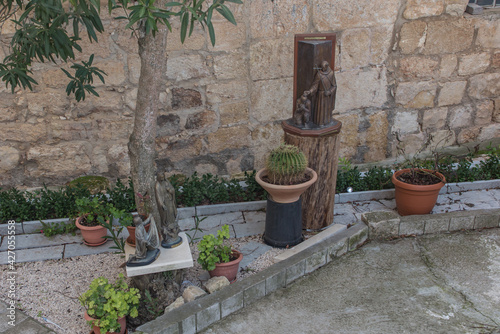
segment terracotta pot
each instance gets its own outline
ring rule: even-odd
[[[136,237],[135,238],[135,233],[136,227],[134,226],[126,226],[127,229],[129,233],[129,237],[126,240],[127,244],[128,244],[133,247],[135,247]],[[145,226],[146,231],[148,232],[150,227],[150,223]]]
[[[398,213],[402,216],[411,215],[416,215],[429,214],[432,210],[436,203],[439,192],[446,182],[445,178],[440,172],[435,174],[443,181],[433,185],[415,185],[403,182],[398,180],[397,177],[403,173],[411,171],[408,169],[403,169],[395,172],[392,177],[392,181],[395,187],[395,196]],[[420,169],[422,170],[435,173],[434,171],[424,169]]]
[[[213,271],[209,271],[210,277],[224,276],[228,279],[230,283],[236,282],[236,278],[239,268],[239,264],[243,258],[243,255],[239,252],[235,250],[232,250],[233,254],[236,254],[237,259],[226,263],[216,263],[216,267]]]
[[[305,169],[307,174],[312,174],[312,178],[307,182],[295,185],[276,185],[263,181],[262,178],[266,176],[268,172],[265,168],[258,171],[255,177],[256,181],[268,192],[272,200],[278,203],[292,203],[297,201],[302,193],[306,191],[310,186],[316,182],[318,177],[316,172],[310,168]]]
[[[103,237],[107,235],[107,229],[101,225],[91,227],[85,226],[80,224],[82,217],[78,217],[75,223],[77,227],[81,230],[82,236],[86,245],[91,246],[98,246],[103,244],[109,240]]]
[[[124,334],[126,331],[126,317],[122,317],[117,320],[120,325],[121,325],[121,329],[120,332],[106,332],[106,334]],[[93,333],[97,334],[101,334],[100,328],[97,326],[93,326],[92,331],[93,329]],[[96,319],[91,317],[87,314],[86,310],[84,316],[84,317],[86,321],[91,321]]]

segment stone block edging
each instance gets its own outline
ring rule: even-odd
[[[369,232],[369,239],[392,239],[401,237],[436,233],[453,232],[463,230],[477,230],[487,228],[500,228],[500,208],[488,209],[461,211],[423,215],[400,216],[395,212],[391,211],[383,212],[371,212],[362,214],[362,221],[368,226]]]
[[[285,288],[296,280],[341,256],[359,247],[368,239],[368,227],[362,223],[358,223],[350,228],[333,235],[292,256],[273,265],[262,271],[235,283],[221,290],[202,298],[183,305],[137,328],[135,333],[152,334],[186,334],[199,332],[219,320],[243,308],[281,288]]]

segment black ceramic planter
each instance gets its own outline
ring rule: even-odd
[[[298,201],[290,203],[277,203],[268,197],[267,201],[266,218],[265,231],[263,239],[269,245],[282,248],[291,247],[299,243],[303,240],[302,233],[302,209],[301,211],[302,201],[301,197]]]

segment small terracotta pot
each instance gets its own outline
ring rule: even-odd
[[[312,174],[312,178],[308,181],[300,184],[294,185],[276,185],[263,181],[262,178],[267,175],[268,171],[265,168],[258,171],[255,177],[256,181],[268,192],[272,200],[278,203],[292,203],[297,201],[302,193],[306,191],[309,187],[317,181],[318,177],[316,172],[310,168],[305,169],[307,174]]]
[[[121,329],[120,332],[106,332],[106,334],[124,334],[126,331],[126,317],[122,317],[117,320],[120,325],[121,325]],[[93,326],[92,331],[93,329],[93,333],[97,334],[101,334],[100,328],[97,326]],[[91,317],[87,314],[86,310],[84,316],[84,317],[86,321],[92,321],[96,319]]]
[[[129,246],[135,247],[136,240],[135,233],[136,227],[134,226],[126,226],[127,229],[129,233],[129,237],[126,240],[127,244],[131,245]],[[146,231],[148,232],[150,227],[150,223],[148,223],[145,227]]]
[[[235,250],[232,250],[233,254],[236,254],[237,259],[226,263],[216,263],[216,268],[209,272],[210,277],[224,276],[228,279],[230,283],[236,282],[236,278],[239,268],[239,264],[243,258],[243,255],[239,252]]]
[[[107,229],[101,225],[89,227],[80,224],[82,217],[78,217],[75,224],[81,231],[82,236],[86,245],[91,246],[98,246],[106,243],[108,239],[104,238],[107,234]]]
[[[429,214],[435,206],[440,190],[444,185],[446,181],[445,177],[440,173],[425,169],[420,169],[425,171],[434,173],[443,181],[436,184],[430,185],[415,185],[403,182],[398,180],[397,177],[402,174],[411,170],[409,169],[403,169],[395,172],[392,177],[392,181],[395,187],[395,195],[397,210],[401,216],[412,215],[418,215]]]

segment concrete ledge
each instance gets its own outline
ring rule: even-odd
[[[277,290],[288,286],[298,279],[343,255],[349,250],[353,250],[360,246],[368,239],[368,228],[364,223],[359,223],[348,229],[344,229],[335,234],[322,232],[318,234],[325,233],[329,237],[319,237],[317,242],[299,252],[295,252],[290,256],[269,267],[264,270],[241,281],[236,282],[221,290],[186,304],[153,320],[137,328],[137,333],[151,334],[170,333],[176,333],[180,334],[195,333],[204,329],[213,323],[249,305],[263,297],[272,293]]]
[[[461,211],[423,215],[400,216],[395,212],[372,212],[362,214],[362,221],[369,226],[369,239],[389,239],[402,237],[410,235],[419,235],[466,230],[472,230],[488,228],[496,228],[500,227],[500,209],[497,208],[493,209],[488,209]]]

